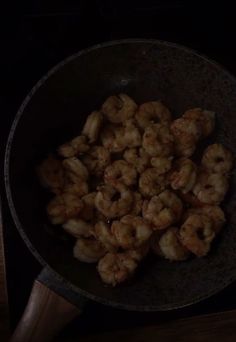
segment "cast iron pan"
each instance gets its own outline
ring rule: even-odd
[[[149,100],[160,99],[170,108],[174,116],[178,116],[186,109],[192,107],[202,107],[216,112],[216,132],[213,138],[236,152],[236,82],[235,78],[217,64],[189,49],[167,42],[152,40],[122,40],[98,45],[78,53],[60,63],[38,82],[28,95],[19,110],[12,126],[7,146],[5,164],[5,177],[6,189],[11,212],[18,230],[32,252],[41,263],[54,274],[54,278],[75,294],[106,304],[125,309],[146,311],[175,309],[195,303],[221,290],[236,278],[236,213],[235,209],[236,199],[235,193],[236,179],[234,170],[231,180],[230,190],[224,205],[228,222],[222,233],[214,244],[209,255],[203,258],[194,258],[185,262],[173,263],[163,260],[148,258],[131,281],[115,288],[104,286],[95,269],[95,265],[80,263],[72,257],[71,242],[63,236],[54,233],[47,220],[45,213],[46,198],[45,193],[39,186],[35,173],[35,167],[39,161],[60,144],[79,134],[86,117],[91,111],[99,107],[109,95],[123,92],[133,97],[138,104]]]

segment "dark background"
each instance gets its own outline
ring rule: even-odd
[[[57,62],[79,50],[97,43],[113,39],[128,38],[156,38],[179,43],[193,48],[224,64],[231,72],[236,72],[235,25],[235,12],[229,1],[150,0],[136,1],[130,0],[36,0],[7,1],[1,1],[0,8],[1,69],[0,86],[1,104],[8,106],[1,115],[5,121],[12,121],[11,115],[17,108],[28,91],[43,74]]]
[[[27,93],[36,82],[40,78],[54,65],[63,59],[79,50],[97,43],[115,39],[128,38],[155,38],[179,43],[195,49],[224,65],[230,71],[236,75],[235,11],[229,1],[194,1],[146,0],[142,1],[128,0],[113,1],[103,0],[92,1],[78,0],[24,0],[20,1],[0,1],[0,108],[0,152],[3,159],[6,140],[11,123],[17,110]],[[34,278],[41,268],[28,251],[21,240],[11,220],[4,194],[2,181],[2,196],[5,246],[6,250],[7,272],[10,310],[12,327],[16,323],[25,305]],[[96,311],[96,317],[105,315],[107,321],[99,319],[91,325],[91,317],[88,308],[80,323],[77,327],[85,332],[90,330],[108,330],[117,319],[121,322],[113,327],[155,323],[160,320],[206,312],[214,311],[236,307],[235,288],[231,287],[218,296],[192,308],[164,315],[146,314],[136,314],[131,317],[129,313],[124,313],[92,304],[93,318]]]

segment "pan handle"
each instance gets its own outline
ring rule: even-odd
[[[78,295],[76,294],[77,298],[76,305],[72,304],[64,297],[68,296],[61,296],[61,291],[67,291],[67,289],[62,287],[65,285],[62,283],[53,276],[49,270],[44,268],[38,277],[34,282],[32,290],[26,307],[22,317],[17,326],[11,338],[10,342],[47,342],[52,340],[63,328],[78,315],[82,312],[83,307],[87,300],[79,296],[80,300],[78,302]]]

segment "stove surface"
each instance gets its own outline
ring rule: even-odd
[[[17,110],[27,93],[36,82],[40,78],[54,65],[66,57],[88,46],[105,41],[124,38],[153,38],[171,41],[193,48],[224,65],[230,71],[236,75],[236,50],[232,42],[234,38],[233,21],[230,8],[226,8],[220,0],[214,8],[202,1],[194,2],[191,8],[186,1],[113,1],[111,6],[111,1],[52,1],[48,5],[48,1],[22,1],[21,3],[11,0],[12,7],[1,13],[1,23],[3,36],[0,93],[1,114],[0,137],[0,153],[3,160],[6,141],[10,126]],[[93,332],[155,324],[164,320],[236,308],[236,283],[212,298],[196,305],[184,309],[163,313],[133,313],[110,308],[93,302],[88,306],[80,319],[69,326],[63,334],[73,334],[73,330],[82,334]],[[19,235],[11,218],[4,193],[4,185],[2,180],[1,187],[3,210],[4,237],[6,253],[7,275],[11,324],[13,328],[21,315],[28,298],[33,281],[42,268],[28,250]],[[3,164],[0,171],[3,172]]]

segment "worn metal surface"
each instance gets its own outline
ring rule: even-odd
[[[150,40],[128,40],[103,44],[81,52],[62,62],[41,79],[28,95],[17,114],[9,136],[5,162],[5,180],[8,199],[14,220],[22,236],[34,255],[73,291],[103,303],[131,310],[167,310],[182,307],[199,301],[219,291],[236,279],[236,232],[235,228],[236,218],[235,206],[236,198],[234,192],[236,179],[233,171],[230,190],[225,203],[227,225],[207,257],[189,260],[181,263],[169,263],[168,261],[150,258],[145,261],[136,276],[130,281],[116,288],[105,287],[100,280],[94,266],[76,262],[72,255],[70,240],[56,237],[46,220],[45,211],[46,197],[37,182],[34,170],[38,161],[57,145],[78,134],[86,117],[91,111],[99,107],[107,96],[121,92],[127,93],[139,103],[154,99],[162,99],[177,117],[189,107],[204,107],[216,112],[217,122],[214,140],[221,142],[236,152],[236,136],[234,129],[236,122],[236,80],[226,71],[217,64],[185,48],[169,43]]]

